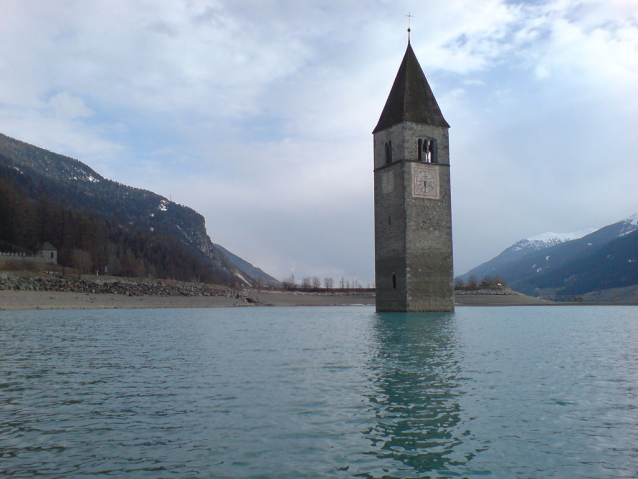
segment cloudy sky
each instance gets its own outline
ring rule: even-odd
[[[364,284],[373,282],[372,130],[378,119],[406,47],[407,13],[411,12],[413,47],[450,125],[455,268],[458,275],[487,260],[520,239],[549,231],[566,232],[613,223],[638,212],[638,5],[635,0],[423,0],[417,1],[271,0],[0,0],[0,133],[82,160],[106,177],[163,195],[203,213],[211,238],[280,279],[289,275],[356,278]]]

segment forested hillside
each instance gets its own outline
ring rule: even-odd
[[[152,231],[131,225],[123,226],[112,220],[103,219],[94,213],[66,208],[58,203],[52,203],[43,197],[33,202],[24,190],[0,178],[0,251],[30,254],[41,244],[48,241],[58,248],[58,263],[64,266],[77,267],[86,272],[139,277],[146,276],[184,280],[192,280],[200,275],[203,281],[222,283],[229,278],[216,276],[210,268],[206,268],[203,260],[179,242],[160,231]]]
[[[203,217],[192,209],[172,202],[152,192],[126,186],[104,178],[82,162],[0,135],[0,250],[31,252],[40,244],[48,241],[58,248],[60,264],[71,266],[84,256],[83,264],[90,263],[88,270],[117,275],[144,276],[190,280],[198,279],[225,284],[252,285],[254,281],[250,274],[241,270],[212,243],[205,229]]]

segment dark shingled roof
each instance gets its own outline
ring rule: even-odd
[[[407,49],[382,113],[373,133],[390,127],[398,123],[405,121],[448,127],[449,125],[443,116],[432,91],[409,42]]]

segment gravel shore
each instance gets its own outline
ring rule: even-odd
[[[79,278],[42,274],[8,273],[0,273],[0,310],[41,309],[93,309],[116,308],[191,308],[270,306],[326,306],[349,305],[374,305],[374,293],[361,291],[335,291],[330,293],[250,289],[235,289],[222,286],[159,280],[106,277],[87,277]]]
[[[135,296],[108,293],[102,294],[66,292],[50,292],[5,290],[0,292],[0,310],[66,309],[171,308],[208,308],[231,307],[280,306],[319,306],[374,305],[374,295],[346,294],[333,294],[274,292],[255,290],[244,290],[236,295],[228,296],[155,296],[151,295]]]
[[[374,292],[366,291],[356,291],[310,292],[250,289],[233,289],[219,286],[156,280],[97,277],[73,278],[47,275],[6,273],[0,273],[0,310],[69,309],[166,308],[207,308],[230,307],[282,306],[371,306],[375,304]],[[516,306],[557,304],[527,296],[505,289],[494,290],[460,291],[455,296],[456,306]]]

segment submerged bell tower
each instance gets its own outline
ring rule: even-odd
[[[451,201],[448,123],[444,118],[431,89],[408,40],[408,46],[382,113],[373,133],[374,145],[375,251],[376,309],[380,312],[454,311]]]

